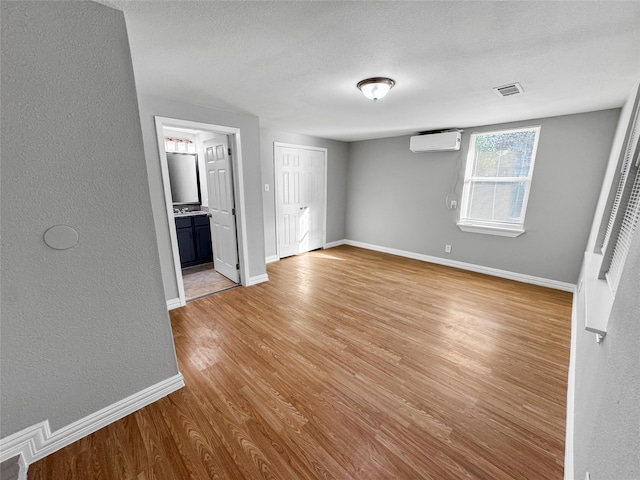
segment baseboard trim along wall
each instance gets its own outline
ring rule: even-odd
[[[182,305],[179,298],[175,298],[173,299],[167,300],[167,309],[170,310],[172,310],[181,307]]]
[[[269,281],[268,280],[268,276],[265,272],[265,274],[249,277],[246,283],[246,287]]]
[[[574,298],[572,308],[571,343],[570,346],[570,357],[568,373],[567,396],[565,446],[564,469],[564,480],[574,480],[574,432],[575,398],[575,389],[577,337],[578,321],[576,292]]]
[[[19,473],[18,480],[28,480],[28,476],[27,476],[29,464],[28,465],[21,455],[19,458]]]
[[[329,242],[324,244],[322,248],[325,249],[336,247],[342,245],[344,245],[346,241],[343,239],[341,240]],[[276,262],[280,260],[280,258],[276,255],[271,255],[273,256],[268,256],[264,259],[267,264]]]
[[[17,476],[14,477],[15,471],[12,467],[9,472],[2,468],[0,474],[0,478],[3,480],[11,480],[28,480],[28,469],[29,465],[25,461],[22,455],[17,455]],[[8,460],[4,460],[1,465]]]
[[[347,242],[346,241],[345,239],[341,239],[343,240],[334,241],[326,243],[325,244],[323,247],[325,249],[336,247],[342,245],[343,245]]]
[[[502,270],[489,267],[451,260],[447,260],[442,258],[380,246],[349,240],[345,240],[344,244],[357,247],[391,254],[418,260],[485,274],[517,281],[546,287],[569,292],[575,292],[575,285],[569,283]]]
[[[19,455],[21,464],[25,466],[24,471],[31,464],[60,449],[140,409],[185,386],[182,374],[178,374],[102,409],[58,430],[52,432],[48,420],[24,429],[0,440],[0,462],[4,461]]]

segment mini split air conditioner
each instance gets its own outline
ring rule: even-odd
[[[452,131],[447,131],[414,136],[410,137],[410,150],[415,153],[445,151],[457,151],[460,149],[461,141],[461,131],[457,130]]]

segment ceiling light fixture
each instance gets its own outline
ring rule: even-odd
[[[361,81],[357,84],[357,88],[361,90],[366,97],[375,101],[384,97],[395,84],[395,81],[389,78],[383,77],[373,77]]]

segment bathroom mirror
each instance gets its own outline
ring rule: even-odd
[[[201,197],[197,157],[197,154],[177,153],[166,153],[169,173],[171,194],[172,194],[173,205],[201,205]]]

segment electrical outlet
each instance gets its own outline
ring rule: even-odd
[[[451,200],[450,203],[450,208],[452,209],[456,209],[457,207],[457,200]]]
[[[447,244],[446,246],[445,244],[445,253],[451,253],[452,250],[451,245]]]

